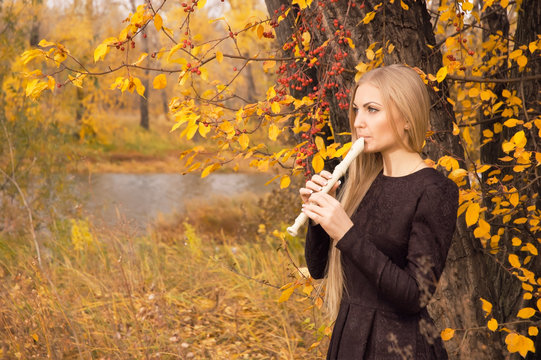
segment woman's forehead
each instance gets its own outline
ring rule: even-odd
[[[358,86],[355,93],[354,103],[358,106],[362,106],[367,103],[374,102],[379,104],[383,104],[383,99],[381,93],[379,89],[373,85],[369,83],[363,83]]]

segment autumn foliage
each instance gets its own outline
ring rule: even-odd
[[[331,119],[338,112],[347,113],[351,86],[364,72],[383,65],[400,44],[392,39],[373,43],[362,50],[363,56],[353,67],[347,65],[348,56],[358,42],[337,18],[329,22],[317,10],[338,4],[332,0],[294,0],[268,12],[238,1],[225,2],[196,0],[182,2],[144,1],[125,17],[118,31],[105,34],[83,54],[73,55],[74,50],[57,39],[45,38],[14,60],[19,78],[24,78],[24,94],[28,101],[46,102],[75,87],[107,98],[133,93],[145,97],[167,90],[171,131],[185,142],[200,139],[180,155],[182,172],[200,172],[202,178],[221,168],[237,169],[247,161],[250,167],[269,174],[269,182],[278,181],[283,190],[300,177],[319,172],[334,160],[343,158],[351,145],[346,132],[335,131]],[[534,34],[532,40],[525,42],[520,27],[526,1],[490,0],[492,1],[440,1],[427,3],[437,44],[426,44],[434,56],[441,56],[442,66],[434,73],[425,72],[416,64],[411,64],[440,101],[451,104],[454,111],[452,134],[465,155],[452,153],[425,162],[444,172],[460,186],[459,222],[463,225],[460,236],[474,239],[473,248],[509,276],[516,289],[512,295],[517,308],[510,316],[497,306],[498,293],[479,296],[477,305],[482,321],[467,328],[449,326],[441,332],[442,339],[452,341],[478,331],[501,334],[496,340],[510,353],[518,353],[523,357],[536,352],[534,344],[541,315],[541,286],[539,248],[541,241],[539,185],[541,121],[538,92],[540,76],[541,34]],[[365,15],[357,20],[357,27],[369,27],[376,17],[385,17],[385,8],[393,6],[410,12],[411,2],[402,0],[366,1],[344,1],[339,5],[348,10],[355,7]],[[290,301],[293,294],[312,299],[314,307],[321,308],[321,297],[313,280],[299,269],[298,277],[285,283],[276,299],[279,303]],[[276,29],[288,19],[293,23],[292,35],[284,40],[277,37]],[[314,40],[326,28],[332,28],[333,36],[320,43]],[[438,145],[438,132],[427,133],[427,143]],[[486,22],[500,13],[501,28],[489,28],[496,23]],[[273,235],[284,242],[289,239],[281,227]],[[463,351],[458,343],[453,349],[457,356]],[[143,44],[151,39],[148,50],[142,51]]]

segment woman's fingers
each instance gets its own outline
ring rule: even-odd
[[[327,170],[323,170],[319,175],[325,179],[328,180],[332,178],[332,174],[328,171]]]
[[[308,202],[309,199],[311,195],[314,191],[306,188],[301,188],[299,191],[301,198],[304,203]]]

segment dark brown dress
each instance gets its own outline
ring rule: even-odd
[[[406,176],[389,177],[379,173],[352,217],[354,225],[336,245],[341,252],[345,281],[345,289],[328,350],[327,359],[375,359],[379,360],[396,359],[448,359],[438,332],[427,312],[426,305],[434,291],[445,264],[447,255],[455,229],[458,203],[458,189],[455,183],[433,168],[425,168]],[[305,250],[305,255],[309,271],[314,279],[322,278],[326,270],[330,239],[322,227],[311,223],[308,228]]]

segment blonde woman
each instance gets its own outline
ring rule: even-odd
[[[347,180],[337,200],[335,196],[336,187],[328,194],[319,192],[331,175],[325,171],[313,176],[299,192],[303,201],[303,211],[310,219],[306,240],[305,255],[309,271],[315,279],[324,278],[326,307],[335,323],[327,355],[327,359],[448,359],[444,347],[426,307],[444,267],[448,251],[455,228],[458,203],[458,189],[455,183],[436,170],[427,166],[420,155],[428,125],[430,103],[426,87],[416,72],[407,66],[391,65],[370,71],[362,77],[353,94],[349,112],[353,141],[362,136],[365,140],[364,152],[349,167]]]

